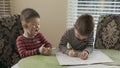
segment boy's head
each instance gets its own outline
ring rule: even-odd
[[[24,32],[27,31],[25,32],[32,36],[37,32],[39,28],[38,29],[40,21],[40,17],[38,13],[34,10],[30,8],[28,8],[24,9],[21,13],[21,20],[24,31]]]
[[[24,9],[21,13],[21,21],[26,21],[24,22],[29,23],[32,18],[40,18],[40,16],[35,10],[30,8],[28,8]]]
[[[93,33],[94,25],[94,21],[92,16],[88,14],[84,14],[80,16],[79,17],[76,22],[74,26],[75,28],[75,35],[80,38],[83,39],[87,38],[90,34],[91,36],[92,31]]]

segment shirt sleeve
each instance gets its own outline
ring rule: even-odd
[[[47,47],[48,49],[48,47],[52,48],[51,42],[50,44],[41,33],[39,33],[40,38],[40,42],[41,41],[43,45],[44,43],[46,48]]]
[[[88,51],[88,53],[91,53],[93,50],[93,42],[94,40],[93,35],[93,31],[88,40],[88,44],[86,48],[84,50]]]
[[[36,49],[28,50],[27,50],[23,41],[24,40],[21,40],[20,36],[18,39],[17,37],[16,44],[18,49],[19,55],[20,53],[21,58],[34,55],[39,54],[40,54],[40,51],[39,53],[37,47]]]
[[[67,47],[68,37],[67,32],[69,31],[66,31],[63,35],[60,41],[59,46],[59,50],[64,53],[67,54],[68,54],[68,50],[69,51]]]

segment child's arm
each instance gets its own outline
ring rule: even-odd
[[[86,52],[91,53],[93,50],[93,40],[94,42],[93,35],[93,31],[89,38],[87,47],[83,50],[88,51]]]
[[[17,44],[18,51],[21,57],[21,58],[34,55],[39,54],[40,54],[39,49],[39,48],[34,49],[30,50],[26,50],[26,48],[23,41],[22,40],[21,41],[19,37],[16,41],[16,46]]]
[[[52,46],[45,38],[40,32],[39,34],[40,40],[43,45],[44,43],[44,47],[48,48],[52,48]]]
[[[67,47],[68,37],[67,32],[69,31],[66,31],[62,37],[60,41],[59,46],[60,51],[66,54],[68,54],[69,49],[68,51]]]
[[[79,55],[81,59],[86,60],[87,59],[89,54],[93,51],[93,32],[88,39],[88,44],[86,48],[80,53],[77,55]]]
[[[44,44],[44,48],[45,46],[44,50],[45,49],[43,55],[46,55],[47,56],[51,54],[52,46],[45,38],[40,32],[39,34],[38,38],[39,37],[42,44]]]

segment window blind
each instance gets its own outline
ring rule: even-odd
[[[0,16],[6,16],[10,15],[10,0],[0,0]]]
[[[98,21],[98,17],[101,15],[110,14],[120,14],[120,0],[68,0],[68,9],[67,14],[68,12],[67,19],[67,28],[69,28],[73,27],[73,26],[75,22],[79,15],[80,16],[82,14],[86,13],[92,15],[94,19],[95,22],[95,26],[94,33],[97,33],[96,32],[97,25]],[[94,35],[94,39],[95,38],[95,34]]]

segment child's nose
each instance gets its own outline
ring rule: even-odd
[[[35,28],[38,28],[38,25],[35,25]]]
[[[36,26],[37,30],[39,30],[39,26]]]
[[[37,28],[38,28],[37,24],[36,27]]]

